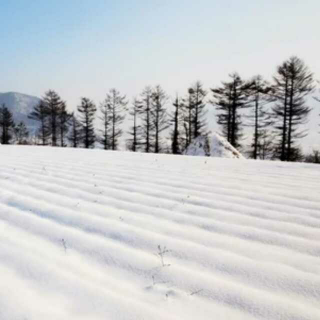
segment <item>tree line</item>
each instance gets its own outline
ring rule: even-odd
[[[82,97],[75,114],[67,111],[66,103],[55,91],[49,90],[35,107],[28,117],[39,122],[39,129],[37,133],[39,144],[66,147],[66,146],[92,148],[98,143],[106,150],[117,150],[123,133],[122,125],[126,116],[131,123],[126,141],[126,148],[135,152],[157,153],[164,152],[176,154],[182,154],[189,144],[200,136],[207,136],[208,106],[216,109],[217,124],[221,127],[221,133],[236,149],[244,150],[245,127],[251,128],[252,140],[248,153],[252,159],[279,159],[283,161],[300,161],[304,159],[311,162],[320,162],[318,150],[305,158],[299,146],[299,140],[307,135],[307,131],[302,129],[302,125],[306,123],[311,109],[308,103],[308,98],[315,89],[315,81],[312,73],[302,60],[297,57],[291,57],[278,66],[271,82],[266,81],[260,74],[246,81],[237,73],[231,74],[228,80],[222,82],[220,86],[205,90],[201,82],[197,81],[189,88],[184,96],[176,96],[168,112],[169,97],[160,85],[153,87],[147,86],[130,104],[126,97],[115,89],[111,89],[98,107],[87,97]],[[13,131],[20,137],[20,144],[27,135],[24,124],[15,126],[7,108],[2,105],[0,112],[1,144],[10,143]],[[99,121],[99,129],[94,128]],[[169,138],[165,136],[169,132]]]

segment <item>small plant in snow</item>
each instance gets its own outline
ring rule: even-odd
[[[161,261],[162,267],[170,266],[170,264],[165,264],[164,259],[166,253],[171,252],[165,248],[167,247],[161,248],[160,244],[159,246],[158,244],[158,251],[157,255],[159,256]]]
[[[197,290],[190,293],[190,296],[195,295],[203,291],[203,289],[199,289],[201,290]]]
[[[61,241],[65,251],[66,254],[67,251],[67,247],[66,242],[63,238]]]

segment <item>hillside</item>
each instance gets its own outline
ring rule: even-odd
[[[236,320],[243,319],[320,320],[320,166],[305,164],[164,155],[43,147],[0,146],[0,272],[1,278],[0,319],[56,320],[75,319],[79,320],[134,319],[177,319],[186,320],[203,319]]]
[[[36,97],[28,95],[15,92],[8,92],[6,93],[0,93],[0,105],[5,104],[12,113],[14,117],[16,123],[23,121],[27,126],[30,132],[33,133],[35,132],[38,125],[35,121],[28,119],[28,116],[33,109],[33,107],[39,103],[40,99]]]

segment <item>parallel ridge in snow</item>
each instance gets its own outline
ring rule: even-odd
[[[225,158],[244,159],[243,155],[227,141],[227,140],[217,133],[213,133],[208,136],[209,137],[201,136],[198,137],[189,145],[184,153],[185,155],[196,156],[204,156]]]
[[[286,164],[277,162],[241,161],[226,159],[80,150],[40,147],[0,146],[0,319],[56,320],[155,319],[243,319],[320,320],[320,166],[305,164]]]

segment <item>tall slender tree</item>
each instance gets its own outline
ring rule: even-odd
[[[123,132],[121,128],[121,124],[122,124],[125,118],[124,111],[126,111],[126,107],[127,103],[125,94],[122,96],[119,91],[115,89],[111,89],[107,95],[105,101],[107,105],[109,115],[111,120],[110,123],[111,127],[110,144],[112,150],[116,150],[118,148],[119,140]]]
[[[1,144],[10,144],[11,141],[13,136],[13,132],[15,127],[15,122],[14,124],[13,116],[9,109],[4,104],[0,107],[0,122]]]
[[[130,137],[127,141],[127,145],[129,149],[130,150],[134,152],[138,151],[139,148],[141,143],[141,128],[139,124],[138,123],[138,117],[141,111],[141,103],[136,97],[133,101],[131,109],[129,112],[130,117],[131,116],[133,123],[129,132]]]
[[[111,123],[112,119],[110,113],[109,99],[105,99],[101,104],[100,107],[101,116],[98,118],[101,120],[102,124],[102,129],[100,129],[101,137],[100,135],[99,141],[103,146],[105,150],[106,150],[110,149],[111,145]]]
[[[88,98],[83,97],[85,98],[81,98],[81,103],[78,107],[77,109],[79,113],[80,117],[80,122],[82,126],[82,130],[81,137],[85,148],[90,148],[94,147],[95,141],[94,123],[95,114],[97,110],[95,104]]]
[[[146,86],[141,95],[141,111],[140,109],[141,125],[142,137],[143,141],[142,142],[144,145],[144,151],[147,153],[151,152],[151,149],[153,141],[152,133],[154,129],[154,125],[152,121],[152,116],[151,112],[152,108],[152,89],[150,86]]]
[[[82,126],[78,119],[77,118],[74,113],[71,114],[70,127],[70,131],[68,136],[68,140],[71,142],[71,146],[74,148],[75,148],[79,147],[80,143],[82,140]]]
[[[66,103],[64,102],[62,102],[61,107],[58,114],[58,125],[60,137],[60,145],[61,147],[65,147],[66,146],[65,142],[67,134],[68,134],[70,123],[71,117],[72,119],[72,114],[67,112]]]
[[[205,134],[206,121],[205,117],[207,112],[206,113],[205,106],[206,106],[205,102],[205,98],[207,94],[207,93],[203,88],[203,84],[199,81],[197,81],[193,86],[189,88],[189,92],[191,100],[192,109],[193,109],[191,121],[193,130],[192,135],[193,135],[193,139]]]
[[[20,121],[18,125],[15,126],[14,130],[16,141],[17,144],[21,145],[28,144],[28,142],[29,132],[24,122]]]
[[[169,127],[165,105],[168,99],[166,94],[162,88],[158,84],[154,89],[152,93],[152,107],[151,112],[152,120],[154,131],[154,152],[159,153],[162,147],[161,144],[161,133]]]
[[[221,87],[212,89],[214,99],[211,102],[219,112],[217,116],[217,122],[222,128],[222,133],[231,144],[235,147],[240,147],[240,141],[242,134],[241,134],[243,123],[241,117],[240,110],[249,106],[251,102],[249,98],[252,86],[253,86],[252,82],[245,81],[236,73],[230,75],[231,80],[228,82],[223,82]]]
[[[314,88],[313,83],[314,82],[312,74],[302,60],[296,57],[291,57],[278,67],[276,74],[273,78],[274,82],[272,96],[276,99],[276,103],[273,108],[273,112],[275,119],[275,129],[278,131],[278,135],[280,139],[279,156],[282,161],[294,161],[301,158],[300,149],[295,144],[298,140],[306,135],[306,130],[300,130],[301,125],[306,123],[308,115],[311,109],[306,103],[306,98]]]
[[[271,90],[270,85],[263,78],[259,75],[252,79],[251,98],[252,103],[251,106],[251,112],[247,116],[248,121],[247,126],[254,128],[253,136],[251,157],[255,159],[264,157],[258,152],[263,150],[260,145],[262,143],[262,139],[265,135],[265,129],[270,126],[272,122],[270,114],[266,109],[267,104],[270,103],[270,99],[269,94]]]
[[[50,133],[52,146],[57,146],[57,144],[59,133],[59,126],[58,121],[59,114],[63,105],[63,102],[60,97],[55,91],[51,90],[50,90],[45,93],[45,95],[42,100],[48,117],[48,123],[49,121],[48,129]]]
[[[48,140],[50,133],[48,127],[49,127],[48,118],[48,114],[45,103],[41,100],[38,104],[34,106],[32,111],[28,116],[28,118],[39,122],[40,125],[38,131],[37,129],[37,134],[41,141],[42,145],[46,145],[48,144]]]
[[[173,102],[174,110],[170,120],[172,124],[173,128],[171,134],[171,138],[172,142],[171,145],[171,149],[173,154],[180,154],[182,150],[181,141],[181,133],[180,135],[181,128],[181,124],[182,114],[183,104],[181,100],[177,94],[175,101]]]

